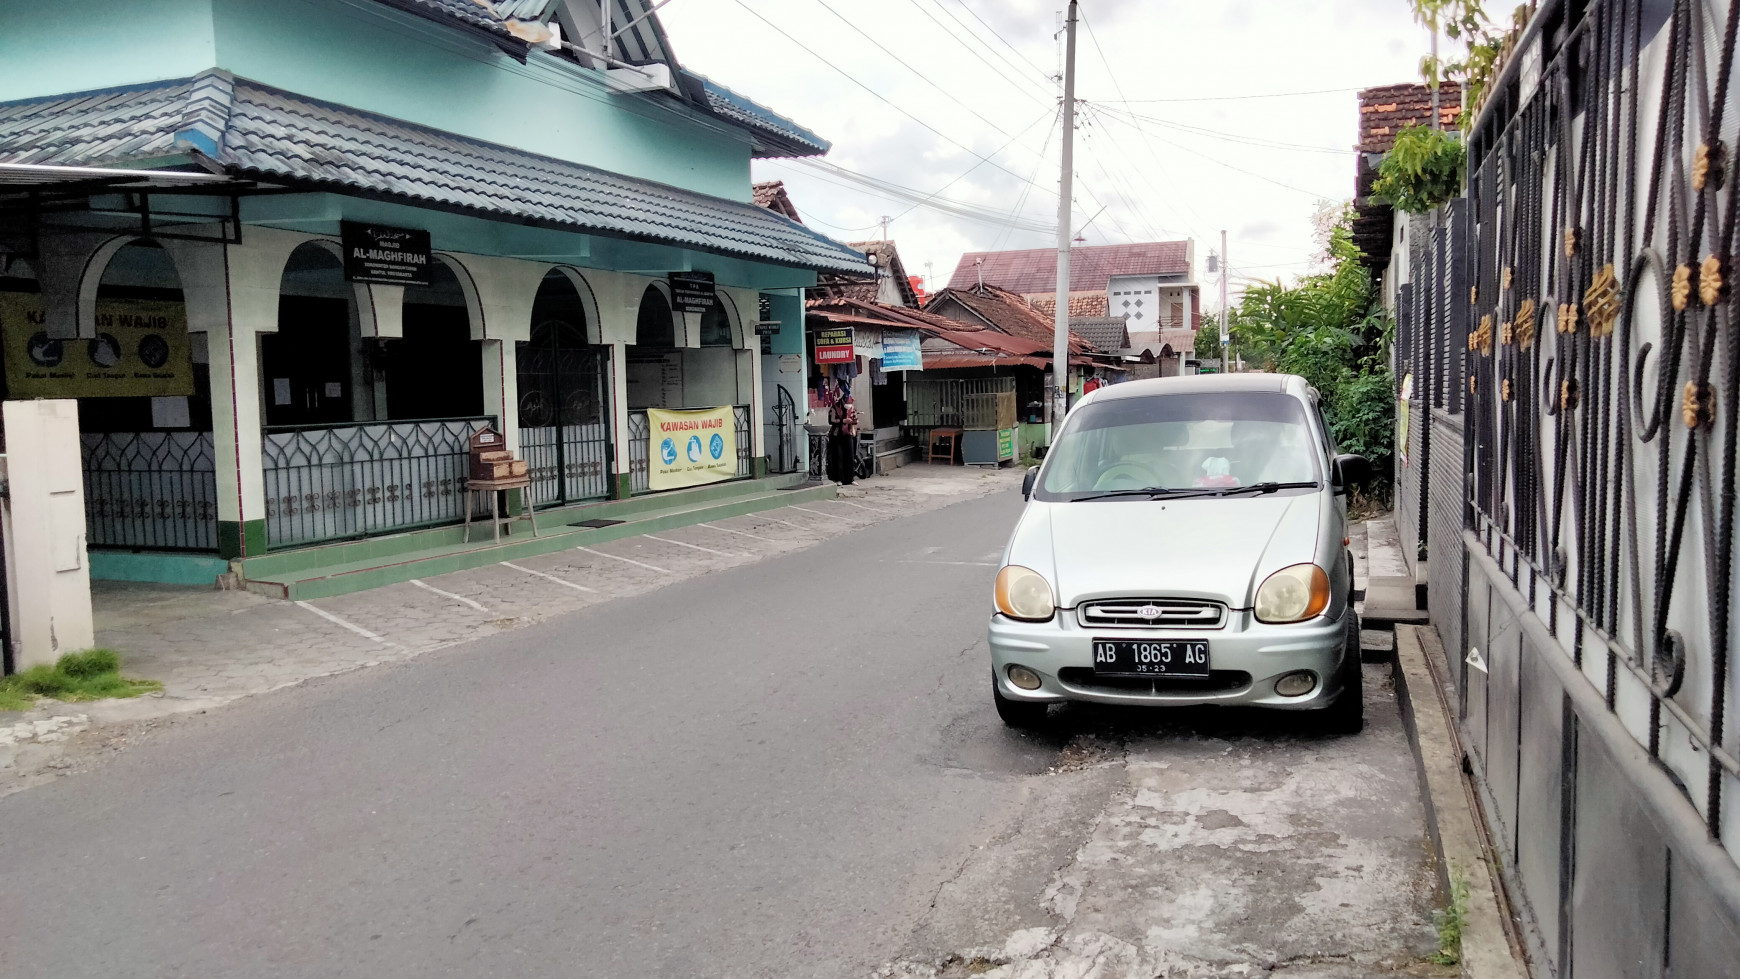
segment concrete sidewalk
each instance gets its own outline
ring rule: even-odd
[[[330,598],[290,603],[247,592],[114,582],[93,583],[97,643],[121,653],[126,675],[162,682],[163,693],[130,700],[68,705],[45,699],[29,712],[0,712],[0,795],[70,766],[66,757],[69,738],[102,727],[203,710],[307,680],[414,657],[428,651],[521,627],[580,608],[664,587],[675,582],[825,543],[859,528],[994,493],[1017,491],[1022,469],[984,470],[919,464],[840,489],[839,499],[816,501],[441,575]]]

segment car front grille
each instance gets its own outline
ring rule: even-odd
[[[1084,626],[1184,629],[1218,629],[1224,627],[1227,608],[1219,603],[1189,599],[1124,599],[1095,601],[1081,605],[1078,611],[1079,622]]]
[[[1174,677],[1157,676],[1152,677],[1097,676],[1091,667],[1066,667],[1058,671],[1058,677],[1065,685],[1092,692],[1162,695],[1170,694],[1195,695],[1237,692],[1249,686],[1253,679],[1248,672],[1236,670],[1213,670],[1208,678]]]

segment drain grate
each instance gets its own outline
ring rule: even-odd
[[[571,525],[574,526],[595,529],[607,527],[624,523],[626,521],[613,519],[593,518]]]

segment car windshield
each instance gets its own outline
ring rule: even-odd
[[[1141,499],[1146,491],[1182,491],[1196,495],[1276,484],[1315,483],[1320,477],[1318,454],[1302,404],[1295,398],[1281,393],[1219,392],[1170,394],[1112,399],[1081,406],[1072,416],[1045,463],[1035,495],[1045,501],[1071,501],[1118,493],[1118,498]]]

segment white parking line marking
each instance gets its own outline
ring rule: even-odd
[[[833,502],[876,513],[888,512],[880,508],[871,507],[845,500],[840,499],[836,499],[828,502]]]
[[[385,642],[383,637],[315,606],[306,601],[297,601],[295,604],[331,622],[377,643]]]
[[[838,515],[831,514],[821,511],[810,509],[796,505],[788,505],[785,509],[795,510],[822,517],[831,520],[835,520],[839,519]]]
[[[503,561],[501,565],[535,576],[546,579],[555,583],[577,590],[590,593],[596,593],[596,590],[558,577],[550,574]]]
[[[436,594],[469,606],[481,612],[487,613],[488,609],[473,599],[434,587],[419,579],[410,579],[411,584]]]
[[[760,514],[755,514],[754,518],[778,524],[796,529],[805,529],[800,525],[773,517]]]
[[[747,556],[736,552],[727,552],[649,534],[643,534],[642,536],[648,539],[683,547],[723,557],[742,557]]]
[[[627,563],[663,574],[671,574],[672,572],[666,569],[632,559],[611,554],[582,546],[576,546],[577,550]]]
[[[699,523],[698,526],[733,535],[771,543],[778,543],[773,539],[764,537],[723,527],[708,523]]]
[[[990,567],[998,567],[998,563],[990,562],[967,561],[925,560],[900,560],[895,563],[911,564],[957,566]]]

